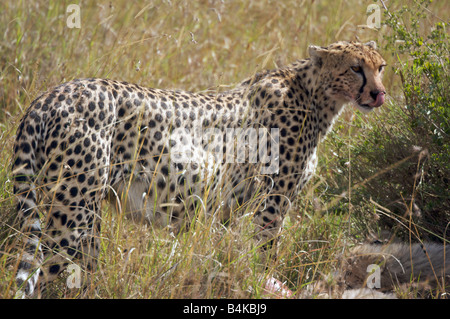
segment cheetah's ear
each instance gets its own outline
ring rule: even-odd
[[[313,63],[321,67],[323,63],[323,60],[328,52],[329,52],[327,48],[325,47],[310,45],[308,49],[309,50],[309,54]]]
[[[311,58],[316,57],[322,57],[328,52],[328,48],[320,46],[312,45],[310,45],[308,49],[309,50],[309,54]]]
[[[370,47],[375,50],[377,50],[377,45],[375,41],[370,41],[366,43],[365,44],[365,45]]]

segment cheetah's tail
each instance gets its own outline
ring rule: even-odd
[[[22,121],[17,131],[12,168],[14,191],[15,198],[17,199],[17,216],[19,223],[19,229],[24,239],[23,245],[23,249],[19,251],[20,260],[17,271],[16,278],[16,282],[19,289],[16,294],[16,298],[23,298],[34,295],[40,271],[40,265],[43,260],[43,254],[41,244],[41,224],[37,207],[36,192],[34,183],[36,168],[36,155],[38,147],[39,134],[31,134],[30,113]],[[26,129],[27,134],[24,134]]]

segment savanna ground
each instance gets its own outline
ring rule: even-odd
[[[405,242],[437,241],[448,244],[450,212],[449,182],[450,174],[450,134],[448,25],[450,9],[449,1],[383,1],[219,1],[190,1],[174,0],[143,2],[137,1],[7,1],[0,2],[0,186],[0,298],[11,298],[15,291],[14,270],[17,266],[12,243],[19,233],[14,227],[15,208],[10,179],[13,141],[20,118],[32,100],[50,87],[76,78],[101,77],[116,79],[151,87],[175,88],[193,91],[222,91],[263,68],[275,68],[307,56],[308,44],[325,45],[340,40],[375,40],[389,65],[383,81],[389,93],[387,103],[377,111],[365,116],[349,106],[336,124],[334,131],[319,147],[319,165],[314,178],[302,193],[286,219],[276,261],[268,265],[265,272],[255,266],[258,259],[257,248],[252,240],[251,213],[235,219],[229,227],[198,222],[191,231],[176,237],[170,232],[136,224],[113,213],[107,205],[103,206],[101,244],[98,270],[89,287],[83,291],[66,289],[65,277],[52,288],[55,297],[108,298],[259,298],[265,296],[262,288],[265,276],[274,276],[286,284],[299,297],[318,280],[332,280],[328,275],[335,271],[339,257],[354,245],[374,238],[388,240],[394,237]],[[375,3],[380,10],[381,28],[368,28],[367,7]],[[80,7],[80,28],[68,28],[73,22],[67,9],[72,2]],[[413,291],[403,292],[398,295],[405,298],[421,297]]]

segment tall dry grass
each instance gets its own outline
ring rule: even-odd
[[[12,145],[18,121],[31,101],[48,88],[74,78],[91,77],[113,78],[151,87],[174,88],[195,91],[221,91],[263,68],[275,68],[306,56],[309,44],[324,45],[340,40],[376,40],[383,42],[382,32],[366,28],[368,1],[250,1],[154,1],[147,3],[124,1],[79,1],[82,28],[67,28],[68,9],[72,1],[6,1],[0,2],[0,137],[1,222],[0,297],[9,298],[14,294],[14,252],[10,244],[19,233],[10,227],[15,213],[11,189],[9,165],[12,155]],[[350,177],[346,185],[339,185],[348,192],[337,201],[326,194],[327,185],[336,184],[340,173],[333,163],[338,160],[352,160],[352,137],[379,123],[378,116],[363,119],[364,127],[352,127],[351,111],[347,111],[337,125],[338,150],[330,148],[330,142],[319,145],[321,158],[316,178],[301,195],[297,208],[290,213],[285,224],[277,260],[264,269],[258,268],[259,255],[252,238],[251,218],[245,214],[228,227],[198,221],[190,232],[176,236],[167,231],[133,223],[115,214],[105,205],[102,218],[101,248],[98,270],[90,285],[83,291],[66,289],[65,277],[51,289],[55,297],[110,298],[257,298],[262,297],[264,277],[276,276],[298,295],[311,283],[332,272],[337,257],[356,241],[360,240],[372,225],[373,216],[362,222],[352,215],[351,191],[354,184]],[[387,88],[396,88],[394,75],[389,69],[384,79]],[[433,8],[437,12],[445,6],[444,1]],[[398,1],[389,5],[397,8],[405,3]],[[388,54],[388,63],[396,63]]]

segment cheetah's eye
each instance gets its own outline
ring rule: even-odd
[[[386,65],[381,65],[379,68],[379,72],[380,74],[383,70],[384,72],[384,69]]]
[[[354,71],[356,73],[360,73],[362,72],[362,68],[359,66],[353,66],[351,67],[352,71]]]

